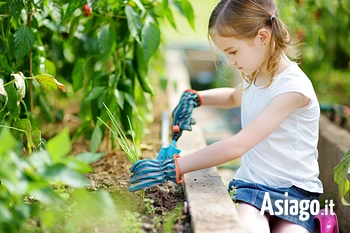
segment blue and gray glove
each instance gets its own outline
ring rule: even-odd
[[[201,105],[202,104],[202,100],[200,96],[197,91],[191,89],[187,89],[189,90],[184,91],[182,95],[178,104],[172,112],[173,123],[173,127],[179,127],[178,131],[175,136],[175,140],[177,140],[177,138],[181,136],[183,130],[186,130],[191,131],[192,129],[191,125],[193,125],[196,123],[194,118],[190,117],[192,116],[193,109]]]
[[[142,189],[146,189],[165,182],[169,180],[178,184],[182,183],[184,176],[179,174],[177,162],[177,158],[181,156],[174,153],[174,157],[166,160],[150,159],[140,160],[135,163],[130,169],[131,173],[133,173],[131,177],[129,182],[130,184],[129,191],[134,192]]]

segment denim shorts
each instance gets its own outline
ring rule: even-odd
[[[319,193],[312,193],[295,186],[287,188],[274,188],[259,184],[246,182],[239,180],[232,180],[229,185],[229,191],[232,195],[233,200],[247,203],[261,210],[263,208],[264,212],[269,214],[299,225],[305,228],[310,232],[314,233],[314,216],[310,212],[310,206],[315,206],[316,202],[318,202]]]

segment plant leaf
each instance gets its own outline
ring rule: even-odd
[[[86,163],[87,164],[95,163],[96,162],[100,160],[104,155],[104,153],[95,153],[89,152],[85,152],[80,154],[79,154],[75,157],[79,160]]]
[[[34,153],[28,157],[27,156],[27,160],[38,172],[39,173],[43,172],[44,168],[47,166],[52,165],[52,160],[47,150],[41,150],[39,151]]]
[[[9,72],[13,72],[13,70],[9,64],[8,63],[7,59],[4,55],[0,54],[0,65],[5,71]]]
[[[135,109],[137,109],[137,106],[133,96],[128,93],[124,92],[124,95],[127,102]]]
[[[52,157],[53,161],[57,163],[58,162],[71,151],[71,144],[69,136],[69,132],[68,128],[65,128],[62,132],[47,142],[47,149]]]
[[[7,2],[10,2],[9,7],[10,12],[11,10],[12,15],[14,18],[17,25],[18,25],[18,19],[19,19],[21,15],[21,11],[24,7],[23,1],[19,0],[14,0],[10,1]]]
[[[341,199],[342,204],[345,206],[350,206],[350,204],[343,196]]]
[[[189,1],[187,0],[181,0],[181,4],[183,12],[189,23],[192,28],[193,29],[195,30],[194,16],[194,12],[192,7]]]
[[[44,173],[43,172],[43,177],[51,181],[56,182],[61,182],[72,187],[76,188],[83,187],[88,184],[87,178],[83,175],[75,171],[70,168],[66,167],[66,165],[60,164],[55,164],[55,165],[47,167]]]
[[[15,53],[16,59],[17,61],[21,60],[24,56],[28,54],[33,45],[35,41],[35,36],[31,29],[26,25],[24,23],[22,26],[18,28],[14,35]]]
[[[34,189],[34,190],[30,192],[30,195],[41,202],[42,203],[48,205],[59,202],[61,200],[57,194],[51,189],[48,187],[44,187],[46,188],[38,189]]]
[[[185,16],[188,22],[192,28],[193,29],[195,29],[194,18],[194,14],[192,6],[188,0],[184,0],[178,1],[178,0],[173,2],[174,5],[179,11],[183,16]]]
[[[140,43],[139,32],[140,32],[142,28],[142,23],[139,14],[138,15],[131,6],[127,5],[125,8],[125,13],[127,18],[129,31],[130,31],[131,35]]]
[[[142,47],[146,64],[149,60],[156,51],[159,46],[160,42],[160,33],[159,26],[153,22],[149,15],[147,19],[145,24],[142,30]]]
[[[76,10],[79,8],[80,8],[85,4],[87,3],[87,0],[73,0],[75,1],[70,1],[70,2],[64,16],[63,15],[62,22],[69,18],[74,12]]]
[[[56,76],[56,67],[54,63],[48,59],[45,58],[45,61],[43,65],[42,63],[41,67],[45,68],[40,70],[46,73],[48,73],[54,76]],[[43,56],[42,58],[44,58]]]
[[[75,156],[70,156],[67,165],[68,167],[81,174],[85,174],[93,171],[92,167],[91,167],[86,163],[77,159]]]
[[[68,40],[71,42],[73,39],[75,35],[75,33],[79,25],[79,23],[80,17],[75,17],[70,24],[69,29],[69,36]]]
[[[92,134],[91,139],[90,149],[92,152],[96,152],[98,148],[102,141],[103,136],[102,132],[100,128],[100,124],[97,124],[94,129]]]
[[[114,91],[115,98],[116,97],[119,107],[122,109],[124,108],[124,97],[123,92],[120,91],[116,89]]]
[[[348,151],[343,157],[336,167],[334,169],[334,179],[337,184],[338,184],[339,192],[340,197],[342,198],[349,192],[350,188],[348,177],[350,165],[350,151]]]
[[[68,91],[64,85],[56,80],[52,75],[46,74],[38,74],[40,75],[36,75],[35,78],[46,91],[55,91],[59,89],[63,92],[65,93],[69,92]]]
[[[22,119],[18,120],[16,123],[15,121],[14,127],[21,129],[25,131],[30,132],[32,131],[32,126],[30,121],[28,120],[30,119]]]
[[[93,208],[95,211],[94,216],[98,216],[102,219],[115,219],[117,212],[116,206],[111,196],[107,191],[103,190],[98,190],[95,194],[93,199],[92,200],[92,204]]]
[[[1,140],[0,149],[0,155],[5,155],[10,152],[11,149],[16,145],[16,141],[15,140],[8,129],[7,129],[0,131],[0,142]]]
[[[86,63],[85,59],[78,59],[78,61],[76,62],[72,72],[73,88],[73,89],[75,92],[79,90],[83,85],[84,79],[84,68]]]
[[[172,27],[176,30],[177,30],[177,29],[174,18],[172,13],[171,8],[167,8],[165,11],[166,18],[167,18]]]
[[[106,87],[102,87],[98,86],[99,87],[94,87],[90,93],[85,100],[85,101],[89,101],[95,99],[100,96],[103,92],[104,91],[106,90]]]
[[[9,210],[7,206],[6,206],[2,203],[0,203],[0,210],[1,222],[7,222],[7,221],[11,222],[12,218],[12,214]]]
[[[103,56],[104,54],[105,59],[108,59],[112,53],[113,53],[116,48],[116,39],[117,37],[115,29],[109,24],[103,26],[98,29],[98,42],[100,51]]]
[[[140,1],[141,0],[133,0],[136,4],[142,11],[142,12],[146,11],[145,7],[143,5]]]
[[[18,100],[18,98],[17,91],[14,85],[7,85],[5,88],[6,91],[8,95],[8,101],[6,107],[10,113],[10,117],[13,119],[17,119],[19,116],[19,109],[17,104]]]
[[[41,131],[38,129],[34,129],[30,134],[33,140],[34,145],[38,148],[40,146],[41,146],[42,141],[41,140]]]

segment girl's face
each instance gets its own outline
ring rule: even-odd
[[[226,56],[228,65],[236,67],[240,71],[246,75],[250,75],[259,69],[261,73],[264,72],[266,68],[266,64],[268,52],[268,42],[266,38],[262,37],[258,34],[253,40],[245,40],[239,39],[232,37],[222,37],[218,35],[211,36],[213,42],[219,50],[223,52]]]

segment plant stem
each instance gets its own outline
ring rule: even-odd
[[[10,84],[15,82],[14,78],[13,80],[9,81],[9,82],[4,84],[4,87],[8,86]],[[30,80],[35,79],[35,77],[27,77],[23,80]]]
[[[25,102],[24,103],[23,99],[19,102],[21,102],[25,110],[27,116],[29,119],[30,113],[29,111],[28,113],[28,109]]]
[[[30,98],[30,109],[33,114],[34,107],[34,103],[33,88],[33,84],[32,80],[29,80],[29,84]],[[29,7],[28,22],[29,28],[32,28],[33,8],[32,10],[32,0],[29,0]],[[33,75],[33,54],[32,49],[30,49],[29,56],[29,61],[30,71],[29,71],[31,78]]]
[[[10,84],[15,82],[14,78],[13,80],[12,80],[9,82],[5,84],[4,83],[4,87],[5,87]]]
[[[3,19],[0,19],[0,27],[1,35],[4,45],[6,49],[6,55],[7,55],[6,57],[7,61],[11,61],[10,45],[9,45],[7,37],[8,37],[9,33],[9,29],[10,25],[9,23],[11,20],[12,19],[8,19],[7,24],[7,32],[5,33],[4,27],[4,23]],[[13,65],[9,62],[8,63],[9,65]]]
[[[24,133],[27,133],[27,131],[17,128],[9,126],[4,125],[0,125],[0,127],[5,128],[16,130]]]

